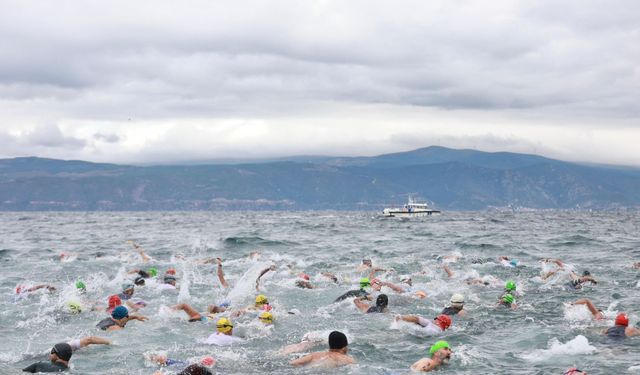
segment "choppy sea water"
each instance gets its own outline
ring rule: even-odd
[[[81,213],[0,213],[0,294],[0,374],[12,374],[36,360],[47,360],[45,355],[54,343],[94,334],[111,339],[115,345],[85,347],[72,355],[72,374],[152,374],[160,368],[145,361],[145,354],[163,352],[171,358],[193,361],[210,354],[218,360],[213,372],[228,374],[261,373],[297,374],[337,372],[330,370],[291,367],[288,362],[299,355],[282,356],[277,352],[286,345],[299,342],[305,334],[325,336],[331,329],[345,332],[350,340],[349,350],[359,364],[338,370],[342,373],[365,374],[406,374],[411,364],[428,354],[429,345],[441,338],[452,344],[454,356],[441,373],[470,374],[561,374],[572,365],[594,374],[640,373],[640,336],[615,345],[606,341],[600,331],[611,325],[618,310],[629,312],[632,326],[640,319],[640,271],[630,266],[640,260],[640,213],[621,212],[542,212],[522,213],[446,213],[441,216],[405,221],[378,218],[369,212],[351,212]],[[242,346],[222,348],[200,343],[215,330],[215,322],[188,323],[185,316],[168,311],[167,306],[186,301],[202,312],[207,305],[232,298],[237,306],[248,306],[256,295],[249,273],[273,263],[278,269],[264,277],[261,289],[275,307],[276,324],[267,330],[250,315],[235,320],[236,333],[247,338]],[[149,317],[147,322],[130,322],[123,331],[99,332],[94,325],[107,314],[85,310],[77,316],[67,312],[67,301],[81,299],[85,305],[106,304],[107,296],[118,293],[129,269],[152,266],[163,272],[170,267],[176,268],[180,290],[159,292],[152,284],[137,288],[135,296],[149,303],[139,312]],[[352,302],[332,303],[343,292],[355,288],[361,273],[354,271],[363,258],[372,258],[374,265],[393,270],[379,274],[381,279],[399,284],[401,276],[411,275],[416,289],[426,290],[428,298],[423,301],[389,291],[391,313],[365,315],[356,310]],[[417,314],[433,319],[456,291],[465,295],[468,318],[454,318],[453,326],[440,337],[425,337],[407,325],[393,323],[394,314]],[[553,268],[539,263],[540,258],[560,258],[580,273],[586,269],[600,282],[579,292],[565,291],[566,275],[560,275],[545,282],[540,279],[541,271]],[[515,312],[494,307],[506,279],[515,279],[522,294]],[[198,265],[194,261],[213,256],[223,257],[225,273],[233,289],[230,295],[219,287],[214,264]],[[586,311],[566,306],[577,298],[589,298],[606,313],[607,320],[595,323]],[[15,295],[16,285],[54,284],[56,293],[40,291],[19,299]],[[304,290],[294,287],[298,272],[307,272],[318,289]],[[126,240],[137,241],[154,260],[144,265]],[[496,258],[503,255],[518,259],[521,265],[515,268],[501,266]],[[89,286],[86,296],[76,296],[73,284],[80,278]],[[320,276],[323,271],[335,272],[341,281],[337,285]],[[490,286],[466,285],[468,277],[484,278]],[[456,275],[449,279],[441,267],[445,261]],[[78,256],[61,262],[58,255],[62,252]],[[248,259],[250,252],[260,251],[259,260]],[[460,258],[450,263],[449,254]]]

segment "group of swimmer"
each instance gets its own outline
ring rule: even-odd
[[[135,268],[127,273],[131,280],[123,283],[120,293],[106,297],[106,305],[68,301],[68,310],[75,315],[89,308],[94,311],[104,311],[109,315],[95,325],[99,330],[110,331],[123,330],[130,321],[144,322],[149,318],[137,312],[147,306],[148,302],[134,298],[136,288],[148,286],[152,279],[154,285],[161,290],[177,289],[178,274],[174,268],[169,268],[161,275],[155,266],[145,269]],[[170,310],[185,312],[189,322],[216,321],[216,331],[203,342],[210,345],[225,346],[242,344],[244,339],[234,335],[234,320],[252,316],[266,326],[274,325],[275,311],[265,294],[256,294],[255,303],[247,307],[237,307],[226,301],[208,305],[204,313],[185,302],[171,306]],[[335,299],[335,303],[351,299],[356,309],[366,314],[389,313],[389,297],[380,291],[387,287],[391,292],[420,300],[427,298],[427,292],[414,287],[411,277],[401,277],[398,284],[376,278],[376,274],[384,270],[373,265],[370,259],[364,259],[356,271],[368,275],[359,279],[359,288],[347,291]],[[306,352],[323,342],[328,344],[328,350],[311,353],[290,361],[291,366],[302,366],[315,365],[327,367],[337,367],[356,363],[355,359],[348,355],[348,337],[341,331],[331,331],[327,337],[313,338],[305,336],[302,342],[286,346],[279,352],[284,355]],[[464,307],[466,298],[460,293],[454,293],[449,299],[449,304],[435,317],[429,318],[414,314],[404,315],[395,315],[392,322],[415,325],[427,336],[437,336],[449,329],[456,319],[463,319],[469,313]],[[90,345],[110,345],[112,341],[96,336],[89,336],[79,339],[55,344],[50,351],[49,360],[34,363],[24,368],[26,373],[67,371],[73,352]],[[148,354],[146,359],[164,368],[179,370],[178,375],[210,375],[217,361],[211,356],[206,356],[194,363],[177,359],[172,359],[162,354]],[[412,371],[428,372],[439,368],[449,363],[453,352],[452,346],[445,340],[437,340],[428,346],[427,355],[409,366]],[[544,280],[567,271],[568,279],[565,287],[572,290],[581,289],[586,283],[597,284],[596,279],[586,270],[580,275],[568,269],[560,259],[542,259],[543,263],[556,267],[540,276]],[[604,334],[613,339],[620,339],[640,335],[640,329],[629,326],[628,315],[620,312],[615,319],[615,325],[605,330]],[[514,280],[506,280],[504,291],[497,296],[496,308],[518,309],[518,299],[523,298]],[[200,264],[216,263],[216,274],[222,288],[226,290],[231,289],[223,271],[222,258],[207,258],[196,262]],[[16,294],[21,296],[41,290],[56,292],[56,287],[46,285],[16,286]],[[589,299],[583,298],[572,302],[577,306],[584,305],[597,320],[604,319],[604,315]],[[302,272],[297,274],[296,287],[303,289],[314,289],[310,276]],[[261,270],[255,281],[255,290],[259,292],[260,280],[266,273],[277,270],[274,265]],[[506,267],[518,267],[517,260],[501,256],[497,261]],[[152,260],[139,245],[131,242],[145,264]],[[463,281],[468,285],[489,285],[486,279],[469,278]],[[80,296],[87,291],[85,281],[79,280],[74,285]],[[329,272],[321,272],[321,277],[338,284],[338,276]],[[571,375],[587,374],[576,368],[571,368],[564,373]],[[441,266],[450,279],[454,273],[446,263]],[[444,257],[450,262],[456,259]],[[288,265],[290,270],[294,269],[293,265]]]

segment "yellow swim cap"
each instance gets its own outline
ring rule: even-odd
[[[225,333],[229,332],[233,329],[233,325],[229,319],[225,318],[221,318],[216,322],[216,327],[218,332]]]
[[[269,312],[262,312],[259,316],[259,320],[264,323],[267,324],[269,324],[273,322],[273,315]]]
[[[262,295],[258,295],[255,300],[256,305],[261,305],[268,304],[268,302],[267,297],[261,294]]]
[[[78,302],[72,301],[68,303],[68,307],[71,313],[76,314],[81,312],[82,311],[82,307],[81,306]]]

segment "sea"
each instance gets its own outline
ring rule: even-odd
[[[207,355],[217,360],[211,371],[218,374],[408,374],[411,364],[429,355],[429,347],[438,340],[446,340],[454,351],[448,364],[436,372],[444,374],[561,374],[573,366],[591,374],[640,374],[640,336],[613,343],[601,333],[613,324],[617,312],[628,312],[631,324],[637,327],[640,316],[640,270],[632,267],[640,258],[640,213],[633,211],[444,212],[441,216],[411,219],[383,218],[374,212],[343,212],[333,211],[276,212],[0,212],[0,374],[20,374],[23,367],[46,358],[53,344],[93,335],[111,339],[112,345],[92,345],[76,351],[70,361],[72,374],[176,374],[181,366],[160,367],[149,359],[158,353],[186,363],[195,363]],[[147,279],[146,285],[135,288],[134,297],[147,303],[139,312],[149,320],[129,322],[124,330],[108,332],[98,330],[95,325],[108,315],[103,309],[109,295],[120,293],[122,284],[132,280],[131,270],[157,268],[160,275],[174,267],[179,285],[177,290],[159,290],[157,279]],[[231,303],[232,310],[251,306],[257,294],[264,294],[273,306],[274,324],[266,327],[251,312],[233,319],[235,334],[245,340],[237,346],[219,347],[205,344],[206,338],[216,330],[215,319],[188,323],[186,314],[170,309],[176,303],[186,303],[203,312],[209,304]],[[361,313],[350,299],[333,303],[340,294],[358,287],[359,279],[369,273],[357,270],[363,259],[371,259],[374,266],[383,269],[375,277],[409,289],[401,294],[384,287],[381,291],[389,296],[389,313],[376,314]],[[292,367],[288,362],[308,352],[327,350],[326,338],[333,329],[347,334],[349,353],[358,364],[337,369]],[[416,314],[431,320],[447,305],[452,293],[464,294],[467,317],[454,317],[450,329],[437,336],[428,336],[416,324],[395,322],[395,315]],[[495,306],[508,279],[517,282],[517,309]],[[579,275],[588,270],[598,284],[587,283],[581,290],[568,290],[571,269]],[[317,347],[300,353],[284,354],[282,348],[305,339],[317,339]],[[605,313],[605,320],[595,321],[584,307],[570,304],[586,297]],[[220,256],[230,290],[221,289],[214,264],[206,261]],[[49,284],[57,289],[17,294],[15,288]],[[546,280],[540,277],[558,267],[542,259],[561,259],[564,268]],[[297,288],[301,273],[308,274],[315,289]],[[132,246],[132,240],[152,259],[145,263]],[[255,280],[260,271],[271,266],[276,268],[263,276],[256,291]],[[71,301],[82,304],[82,312],[74,315],[68,306]],[[81,279],[87,286],[87,293],[79,294],[74,284]],[[498,260],[501,255],[515,261],[515,268]],[[335,274],[337,283],[322,275],[323,271]],[[412,293],[422,289],[428,297],[420,299]],[[450,278],[443,268],[444,264],[454,273]],[[411,288],[400,280],[411,277]]]

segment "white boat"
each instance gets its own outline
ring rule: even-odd
[[[410,196],[408,202],[401,208],[385,208],[382,213],[384,217],[396,217],[400,218],[419,217],[429,216],[436,215],[440,215],[441,211],[429,208],[426,203],[418,203],[414,201]]]

